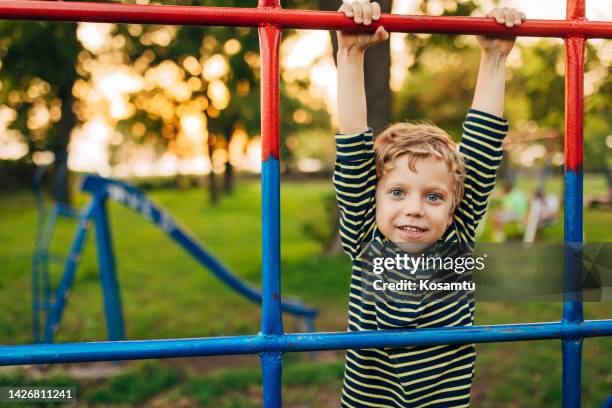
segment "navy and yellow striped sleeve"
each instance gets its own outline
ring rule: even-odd
[[[466,165],[466,174],[464,198],[458,207],[454,218],[461,232],[467,233],[468,240],[473,240],[473,234],[478,224],[484,215],[487,208],[489,198],[494,188],[497,170],[500,166],[503,155],[502,142],[508,131],[508,123],[506,119],[470,108],[463,125],[463,133],[459,149],[464,158]]]
[[[364,241],[370,235],[375,224],[375,199],[376,177],[373,144],[373,132],[371,128],[362,133],[356,134],[335,134],[336,148],[336,159],[333,180],[336,196],[340,212],[340,234],[342,245],[345,251],[353,258],[358,254]]]

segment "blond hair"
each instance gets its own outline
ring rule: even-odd
[[[431,124],[419,123],[397,123],[392,125],[378,135],[374,143],[376,171],[378,179],[382,179],[386,172],[390,169],[389,165],[396,159],[407,155],[409,168],[414,172],[417,160],[427,158],[436,158],[444,161],[452,177],[453,203],[453,211],[464,196],[465,164],[463,158],[457,149],[456,145],[445,131]]]

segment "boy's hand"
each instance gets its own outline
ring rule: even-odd
[[[359,51],[363,51],[370,46],[387,40],[390,34],[381,26],[373,33],[367,33],[347,32],[337,31],[339,49],[349,50],[354,49]],[[344,13],[346,17],[353,19],[355,23],[362,24],[367,26],[380,18],[381,12],[380,6],[377,2],[371,3],[367,3],[356,1],[350,4],[343,3],[338,11]]]
[[[516,37],[499,37],[477,36],[478,41],[485,53],[496,54],[494,55],[505,57],[509,54],[513,47],[515,42]],[[525,14],[517,10],[505,7],[501,9],[495,8],[486,16],[494,18],[499,24],[503,24],[509,28],[521,26],[520,25],[526,18]]]

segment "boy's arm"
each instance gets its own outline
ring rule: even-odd
[[[504,105],[505,87],[506,55],[487,52],[482,52],[474,97],[472,105],[472,109],[488,113],[499,117],[503,117]]]
[[[464,158],[466,169],[466,176],[464,184],[464,196],[453,216],[459,231],[463,237],[462,241],[473,241],[476,228],[486,211],[489,198],[494,188],[497,170],[500,166],[503,155],[502,142],[508,130],[507,120],[483,111],[470,109],[463,125],[463,133],[459,149]]]
[[[364,62],[364,50],[356,49],[339,48],[337,55],[338,87],[337,92],[337,106],[338,112],[339,130],[341,134],[351,134],[365,131],[368,128],[367,123],[367,114],[363,64]]]
[[[375,223],[375,204],[376,174],[374,158],[372,129],[354,134],[335,134],[337,155],[334,169],[333,182],[340,214],[340,226],[339,230],[342,245],[345,251],[354,259],[361,249],[362,245],[371,233]]]
[[[495,37],[478,36],[477,38],[482,50],[480,64],[472,108],[473,109],[488,113],[499,117],[503,116],[504,105],[506,60],[515,43],[515,37],[507,37],[503,38]],[[508,8],[499,9],[495,8],[486,16],[496,19],[497,23],[505,25],[507,28],[511,28],[520,26],[525,17],[524,13]]]
[[[493,38],[480,36],[478,40],[483,50],[479,70],[473,103],[464,123],[460,149],[466,163],[466,174],[464,198],[455,213],[455,219],[459,227],[459,233],[463,233],[466,240],[472,240],[474,231],[485,213],[490,195],[494,187],[496,173],[503,155],[502,141],[508,130],[507,120],[502,117],[504,109],[506,59],[514,44],[516,38]],[[525,18],[523,13],[510,9],[495,9],[487,16],[495,18],[497,22],[509,28],[520,25]]]
[[[374,159],[372,130],[368,128],[363,63],[365,50],[369,45],[386,40],[389,36],[381,26],[374,34],[361,34],[346,32],[338,32],[339,47],[337,56],[338,72],[338,93],[337,97],[339,126],[340,133],[335,136],[336,144],[336,159],[333,181],[340,213],[340,234],[343,247],[352,259],[358,254],[364,241],[375,225],[375,201],[376,173]],[[380,17],[380,9],[377,3],[367,4],[356,3],[342,5],[339,10],[358,24],[368,25]]]
[[[387,40],[390,36],[382,26],[373,33],[337,32],[338,40],[337,65],[338,75],[337,102],[339,126],[340,133],[349,134],[366,131],[367,127],[367,114],[363,64],[365,50],[370,46]],[[351,4],[344,3],[338,11],[344,13],[346,17],[353,19],[355,23],[367,26],[380,18],[380,7],[378,3],[371,3],[355,2]]]

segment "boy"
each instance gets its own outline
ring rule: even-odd
[[[464,123],[464,132],[459,150],[444,131],[432,125],[402,123],[393,125],[379,135],[374,144],[372,132],[367,125],[363,64],[364,51],[368,46],[387,40],[389,36],[382,26],[373,33],[338,32],[338,109],[340,134],[336,134],[337,154],[334,178],[337,199],[341,214],[340,230],[343,246],[353,261],[349,306],[349,331],[458,326],[473,325],[474,298],[464,302],[395,302],[367,297],[363,285],[364,246],[369,244],[396,248],[420,254],[434,243],[473,243],[475,229],[485,212],[488,198],[494,186],[496,170],[502,158],[502,141],[507,131],[507,121],[502,117],[505,81],[505,61],[514,44],[514,38],[477,38],[483,50],[473,103]],[[474,344],[347,350],[342,397],[342,407],[451,407],[468,406],[475,359]],[[381,17],[379,4],[360,1],[342,5],[339,10],[358,24],[368,25]],[[506,8],[492,10],[488,16],[509,28],[520,25],[525,18],[523,13]]]

